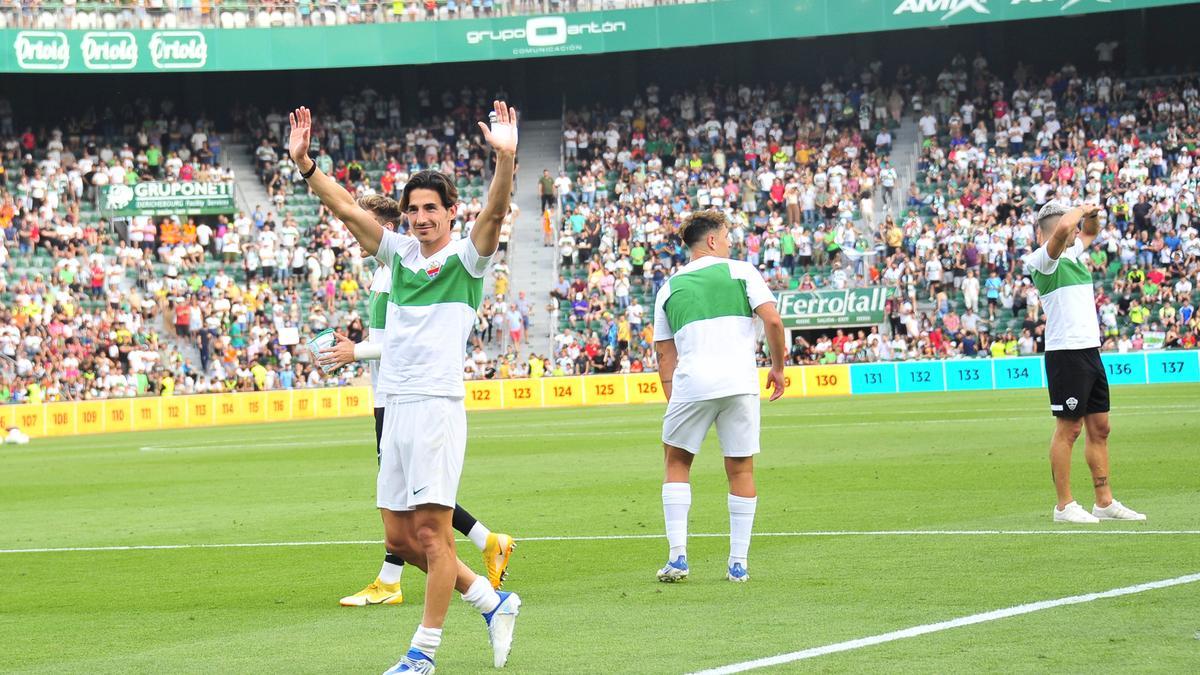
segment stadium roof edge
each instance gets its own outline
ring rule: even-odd
[[[973,24],[1194,4],[1195,0],[719,0],[715,2],[595,12],[459,20],[318,27],[170,30],[0,30],[0,73],[158,73],[322,69],[501,60],[608,53]]]

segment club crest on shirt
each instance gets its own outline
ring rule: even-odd
[[[431,279],[435,278],[439,274],[442,264],[440,261],[434,260],[429,263],[425,269],[427,276]]]

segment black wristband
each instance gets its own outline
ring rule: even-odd
[[[314,160],[312,167],[306,172],[301,173],[301,177],[305,180],[307,180],[314,174],[317,169],[317,166]]]

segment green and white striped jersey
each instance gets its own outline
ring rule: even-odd
[[[1044,245],[1025,257],[1024,261],[1030,273],[1046,315],[1045,345],[1047,351],[1088,349],[1100,347],[1100,336],[1091,274],[1081,259],[1087,255],[1082,242],[1077,239],[1074,244],[1062,252],[1058,259],[1051,258]]]
[[[705,255],[690,262],[669,278],[655,297],[655,341],[674,340],[678,354],[678,362],[673,378],[672,401],[684,402],[715,399],[738,394],[758,395],[759,385],[755,357],[757,346],[753,311],[761,305],[775,302],[775,298],[757,270],[747,262]]]
[[[391,268],[391,284],[387,299],[382,355],[376,393],[380,398],[398,396],[410,401],[433,396],[456,398],[465,397],[462,366],[466,343],[474,326],[483,293],[483,276],[492,258],[480,256],[469,238],[455,240],[428,258],[422,256],[418,240],[413,237],[392,232],[385,232],[376,256],[380,263]]]
[[[367,343],[382,343],[385,335],[386,320],[388,299],[390,295],[392,272],[390,266],[381,264],[374,272],[368,296],[368,326]],[[370,360],[369,369],[376,407],[382,407],[383,403],[378,394],[379,360]]]

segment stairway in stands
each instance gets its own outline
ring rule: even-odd
[[[896,200],[888,211],[900,223],[906,211],[902,208],[907,198],[909,186],[916,180],[916,167],[919,157],[921,140],[918,127],[915,119],[905,118],[898,129],[893,130],[893,149],[890,160],[898,175],[896,189]],[[882,197],[878,201],[882,209]]]
[[[261,205],[265,212],[273,210],[273,205],[267,192],[255,172],[255,159],[253,153],[253,146],[245,144],[232,144],[226,146],[224,153],[224,159],[227,165],[234,170],[237,193],[237,202],[238,208],[248,214],[254,211],[255,206]]]
[[[510,288],[513,293],[524,291],[532,307],[528,349],[541,354],[550,354],[552,337],[551,316],[547,309],[550,294],[556,280],[554,273],[554,249],[544,245],[538,185],[538,181],[544,169],[550,170],[552,176],[558,175],[561,159],[561,120],[522,121],[520,131],[515,203],[520,208],[520,216],[514,224],[507,260],[510,270]]]

